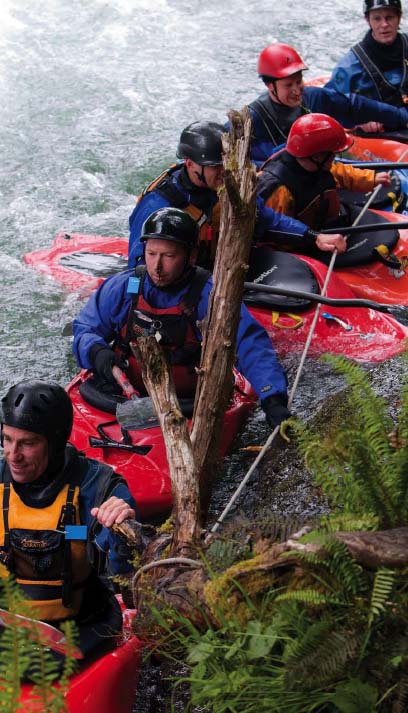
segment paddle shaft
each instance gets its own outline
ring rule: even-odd
[[[122,389],[124,394],[128,399],[132,399],[140,396],[136,390],[130,382],[126,375],[118,366],[114,365],[112,368],[112,372],[115,379],[118,384]]]
[[[347,227],[337,227],[328,229],[324,229],[318,232],[325,234],[350,234],[364,232],[374,232],[382,230],[396,230],[408,228],[408,221],[403,221],[399,222],[388,222],[371,224],[361,225],[354,225]]]
[[[404,308],[403,306],[385,304],[370,300],[358,298],[340,298],[342,299],[331,298],[323,295],[280,287],[276,287],[250,282],[244,282],[244,290],[260,292],[297,298],[302,299],[306,299],[318,303],[340,308],[355,307],[367,308],[382,312],[392,313],[394,309],[404,309],[408,310],[408,306]]]
[[[356,168],[374,170],[381,170],[404,169],[408,169],[408,163],[404,162],[386,162],[356,161],[335,161],[335,163],[341,163],[352,166]]]

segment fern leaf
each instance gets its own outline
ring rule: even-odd
[[[369,627],[371,627],[374,620],[376,618],[385,610],[385,604],[393,588],[395,581],[395,572],[385,568],[377,569],[374,579],[373,587],[371,595],[370,609],[369,613],[368,622]]]

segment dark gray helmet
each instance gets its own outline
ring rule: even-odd
[[[157,210],[149,216],[143,224],[140,238],[141,242],[145,242],[151,238],[163,239],[183,245],[189,253],[198,245],[199,231],[196,221],[186,212],[180,209],[171,207],[164,207]]]
[[[402,6],[400,0],[364,0],[363,11],[366,16],[369,12],[373,10],[388,8],[397,10],[398,14],[402,14]]]
[[[72,430],[73,418],[73,409],[72,404],[65,390],[57,382],[38,380],[27,380],[12,386],[1,401],[1,425],[6,425],[46,436],[49,445],[56,451],[63,450]]]
[[[210,165],[214,166],[222,164],[222,147],[221,136],[226,130],[222,125],[215,122],[201,121],[197,121],[192,123],[183,130],[181,134],[177,150],[177,156],[184,159],[189,158],[198,164],[203,166]]]

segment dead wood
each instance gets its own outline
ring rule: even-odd
[[[205,566],[168,571],[166,577],[160,579],[160,591],[154,590],[154,600],[156,605],[174,608],[182,615],[193,621],[198,628],[205,630],[209,622],[215,627],[221,623],[217,618],[217,609],[221,604],[225,614],[229,611],[239,614],[244,622],[246,616],[251,616],[251,610],[245,605],[248,593],[254,602],[258,596],[263,596],[271,587],[282,589],[296,589],[305,585],[309,581],[308,566],[301,555],[312,554],[324,559],[330,556],[324,545],[317,543],[302,543],[299,539],[304,531],[293,535],[282,543],[274,542],[267,544],[263,540],[261,553],[253,558],[235,564],[214,578],[210,577]],[[382,567],[402,569],[408,566],[408,527],[376,532],[341,532],[333,534],[334,538],[343,542],[355,560],[363,567],[370,570]],[[139,578],[146,584],[145,595],[138,600],[141,610],[147,616],[152,599],[146,598],[146,592],[152,585],[147,573]]]
[[[205,518],[210,500],[213,480],[218,461],[219,445],[222,429],[222,423],[231,393],[233,384],[232,371],[236,356],[235,347],[245,275],[247,270],[251,244],[255,222],[255,206],[256,176],[254,167],[249,158],[249,148],[251,137],[251,118],[246,108],[242,113],[230,112],[231,132],[223,136],[225,188],[220,191],[221,218],[220,233],[213,275],[214,286],[210,298],[207,316],[203,326],[203,338],[202,357],[199,369],[191,437],[195,459],[200,479],[200,498]]]
[[[152,399],[163,434],[172,483],[173,501],[172,520],[174,529],[171,547],[171,553],[190,555],[191,549],[199,539],[201,534],[198,478],[189,435],[187,419],[182,415],[170,371],[162,350],[153,335],[139,339],[130,345],[133,353],[141,364],[143,381]]]
[[[142,368],[142,377],[154,405],[164,437],[173,490],[172,535],[154,539],[145,550],[142,560],[142,570],[137,573],[134,582],[134,600],[139,609],[138,623],[144,611],[148,617],[151,603],[161,601],[193,616],[198,600],[206,610],[203,597],[199,595],[205,575],[192,569],[191,559],[199,559],[198,549],[201,541],[200,502],[202,514],[207,512],[213,477],[218,460],[219,446],[223,420],[233,386],[233,365],[236,359],[235,347],[243,290],[255,220],[256,174],[249,158],[251,123],[248,109],[242,113],[230,112],[231,132],[223,137],[225,180],[225,190],[221,191],[221,224],[213,280],[214,284],[209,303],[208,312],[202,328],[203,336],[202,357],[199,369],[191,437],[190,441],[186,419],[182,416],[168,365],[154,336],[138,339],[131,347]],[[173,556],[181,556],[184,560],[175,562]],[[157,560],[159,566],[151,565]]]

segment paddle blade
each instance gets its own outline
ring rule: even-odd
[[[159,424],[151,397],[144,398],[133,398],[123,403],[117,405],[116,412],[116,418],[121,427],[126,430],[133,430],[157,427]]]
[[[408,324],[408,305],[387,305],[387,309],[383,310],[390,314],[396,319],[403,324]]]
[[[32,633],[33,638],[42,645],[52,650],[65,655],[68,653],[68,644],[65,636],[60,630],[44,622],[10,612],[0,608],[0,624],[3,626],[16,626],[25,628]],[[69,653],[73,658],[80,659],[85,658],[79,647],[70,647]]]

